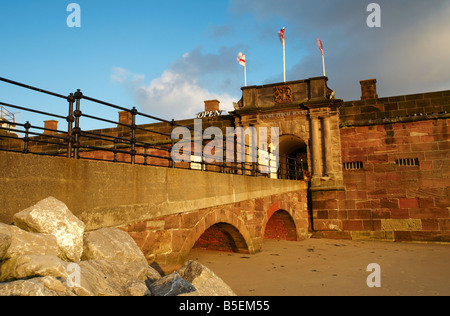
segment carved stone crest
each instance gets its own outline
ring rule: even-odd
[[[274,101],[276,104],[280,104],[293,102],[293,97],[292,88],[289,86],[280,86],[274,88]]]

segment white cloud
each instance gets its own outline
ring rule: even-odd
[[[222,94],[213,93],[200,86],[195,78],[187,79],[179,73],[174,72],[171,70],[167,70],[160,77],[155,79],[148,85],[143,85],[137,88],[135,97],[142,110],[148,112],[153,115],[160,116],[166,119],[184,119],[193,118],[198,113],[204,111],[204,101],[214,99],[221,101],[221,109],[232,111],[232,102],[236,100],[226,93]]]
[[[159,77],[152,80],[149,84],[145,84],[145,76],[133,73],[121,67],[113,67],[110,80],[124,85],[142,111],[151,115],[166,119],[185,119],[194,118],[197,113],[204,111],[204,101],[215,99],[221,101],[221,109],[227,111],[233,111],[232,103],[238,101],[238,97],[233,97],[222,88],[230,83],[229,77],[234,75],[229,69],[230,63],[223,62],[221,54],[203,54],[199,48],[191,52],[187,52]],[[234,91],[239,92],[237,87]],[[218,93],[214,91],[222,90]]]

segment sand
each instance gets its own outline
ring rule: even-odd
[[[383,242],[311,239],[297,242],[264,240],[264,251],[253,255],[217,252],[197,249],[191,251],[189,259],[196,260],[210,268],[220,277],[240,296],[357,296],[446,296],[450,295],[450,245],[434,244],[416,244]],[[381,287],[368,288],[367,280],[372,271],[367,272],[367,266],[372,263],[378,264],[381,270],[380,278]]]

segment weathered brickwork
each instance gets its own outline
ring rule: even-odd
[[[283,231],[276,238],[291,240],[299,240],[308,238],[309,215],[307,201],[307,192],[305,186],[305,190],[248,200],[242,202],[203,209],[193,212],[177,214],[128,225],[121,228],[132,236],[147,257],[148,261],[157,265],[166,272],[175,270],[182,264],[192,248],[196,247],[245,253],[255,253],[262,250],[263,242],[266,231]],[[275,217],[275,224],[271,221]],[[274,237],[269,234],[268,238]]]
[[[342,238],[365,238],[401,241],[435,241],[446,242],[450,241],[449,223],[450,219],[450,170],[449,165],[450,131],[448,113],[450,109],[450,91],[350,102],[346,102],[341,109],[341,141],[345,191],[322,191],[312,192],[313,206],[314,228],[319,236]]]

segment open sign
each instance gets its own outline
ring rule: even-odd
[[[200,119],[204,118],[217,117],[222,115],[223,111],[222,110],[219,110],[215,111],[208,111],[202,112],[198,114],[197,113],[197,118]]]

